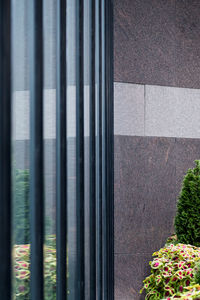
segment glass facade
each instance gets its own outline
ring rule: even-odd
[[[4,12],[0,24],[0,110],[6,114],[7,127],[3,116],[0,121],[0,138],[1,142],[0,155],[0,185],[5,187],[0,200],[0,213],[2,220],[2,239],[6,240],[1,249],[0,258],[5,262],[0,269],[0,289],[6,286],[8,290],[3,292],[3,299],[15,300],[30,299],[68,299],[72,300],[93,299],[113,299],[113,194],[110,189],[113,184],[113,119],[112,70],[112,52],[108,45],[112,35],[112,0],[109,4],[102,0],[92,1],[52,0],[13,0],[0,3],[0,12]],[[111,174],[108,166],[112,167]]]

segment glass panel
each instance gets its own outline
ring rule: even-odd
[[[68,242],[68,299],[72,300],[75,299],[75,289],[74,291],[75,283],[75,269],[76,261],[75,263],[76,253],[76,205],[75,207],[76,199],[76,159],[75,161],[76,153],[76,87],[76,77],[75,75],[76,65],[75,61],[76,57],[75,35],[76,5],[76,1],[72,0],[67,0],[67,174],[67,180],[68,214],[68,232],[67,236]]]
[[[90,156],[89,146],[90,140],[89,123],[90,107],[89,103],[90,99],[90,41],[90,29],[91,19],[90,21],[91,13],[91,0],[85,0],[84,3],[84,148],[85,146],[84,153],[84,168],[85,175],[84,179],[85,215],[85,298],[89,300],[90,294],[90,236],[90,230],[89,216],[90,216],[89,212],[90,198],[89,200],[90,194],[90,172],[89,168]]]
[[[45,299],[52,300],[56,299],[56,0],[44,0],[43,18],[44,26],[44,104],[44,112],[43,110],[44,118],[44,180],[45,202],[45,235],[44,258],[44,285]]]
[[[13,0],[12,3],[12,59],[13,81],[12,102],[13,117],[12,122],[12,164],[13,186],[13,216],[12,220],[13,232],[12,240],[13,244],[13,283],[12,298],[17,300],[24,299],[29,299],[29,293],[30,273],[29,269],[30,255],[30,236],[29,213],[29,95],[28,84],[29,80],[28,71],[28,46],[27,39],[28,35],[27,28],[28,21],[27,0]]]

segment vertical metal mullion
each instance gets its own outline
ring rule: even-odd
[[[107,214],[106,205],[107,200],[106,189],[107,176],[106,169],[106,146],[107,148],[106,139],[106,121],[105,110],[106,104],[105,81],[106,64],[105,57],[105,33],[106,29],[105,24],[105,8],[106,4],[105,1],[107,0],[102,0],[102,5],[101,9],[102,13],[102,292],[103,296],[102,298],[103,300],[107,300],[108,298],[107,274],[107,264],[108,259],[107,254],[107,243],[106,245],[107,237],[107,217],[106,212]]]
[[[96,296],[96,146],[95,148],[96,140],[96,104],[95,106],[96,99],[95,78],[96,68],[95,59],[96,55],[95,48],[95,27],[96,29],[95,22],[96,18],[95,17],[96,9],[95,1],[91,1],[91,11],[90,15],[91,19],[90,34],[90,298],[95,300]]]
[[[57,300],[66,300],[67,292],[66,276],[67,272],[66,262],[66,253],[67,249],[66,245],[67,223],[67,190],[66,186],[67,182],[67,157],[66,136],[67,132],[66,127],[66,0],[58,0],[57,3],[57,91],[57,95],[56,122],[57,126],[56,141],[56,185],[57,203],[56,201],[57,213],[56,223],[57,229]]]
[[[1,298],[7,300],[11,299],[11,5],[10,0],[5,1],[0,1],[0,189],[1,193],[0,200],[0,218],[1,222],[0,239],[1,240],[0,255],[1,264],[0,269],[0,292]]]
[[[105,102],[106,134],[106,199],[106,212],[107,234],[106,240],[107,264],[106,268],[107,278],[107,299],[111,300],[114,299],[114,189],[113,191],[114,183],[114,114],[113,91],[113,0],[109,0],[111,1],[106,1],[105,10],[105,75]]]
[[[30,27],[29,31],[30,43],[30,205],[31,245],[31,300],[40,300],[44,298],[43,287],[43,249],[44,223],[43,219],[44,207],[43,174],[43,0],[30,0],[29,5],[29,13]]]
[[[114,300],[114,218],[114,201],[113,197],[114,173],[114,151],[113,147],[114,143],[113,138],[114,136],[113,127],[113,0],[108,1],[102,0],[102,16],[103,14],[102,22],[102,61],[103,71],[102,75],[103,97],[102,110],[103,130],[103,148],[102,146],[103,153],[102,158],[103,168],[102,166],[103,174],[103,200],[102,204],[103,208],[102,214],[103,224],[103,300]]]
[[[98,300],[101,300],[103,295],[102,290],[102,266],[103,262],[102,257],[102,2],[103,1],[99,0],[99,5],[98,9],[99,17],[99,33],[98,31],[99,37],[99,95],[98,116],[98,148],[99,172],[98,183],[99,187],[98,204],[98,222],[97,251],[97,281],[98,291],[97,296],[98,294]]]
[[[83,0],[76,0],[76,265],[75,288],[75,300],[85,300],[85,284],[84,251],[84,188],[84,66],[83,68],[84,60],[84,45],[83,40],[84,32],[83,34],[84,26],[84,13]]]

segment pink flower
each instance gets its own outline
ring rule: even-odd
[[[189,286],[190,284],[190,280],[186,280],[186,286]]]
[[[20,293],[25,291],[25,286],[19,286],[18,288]]]

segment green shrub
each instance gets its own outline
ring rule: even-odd
[[[195,272],[194,277],[195,275],[194,279],[195,277],[195,282],[198,284],[200,284],[200,262],[198,262],[195,267]]]
[[[185,291],[185,287],[193,286],[195,284],[194,269],[196,264],[200,259],[200,249],[194,246],[181,244],[174,245],[170,244],[156,252],[152,255],[155,257],[150,263],[151,269],[151,275],[146,278],[143,282],[144,284],[143,288],[140,292],[146,291],[146,295],[145,299],[153,300],[164,299],[173,299],[169,297],[175,297],[180,298]]]
[[[197,166],[193,169],[189,169],[183,181],[182,189],[178,199],[177,208],[177,213],[175,219],[175,231],[177,236],[178,242],[186,244],[192,244],[190,245],[200,246],[200,161],[195,161]]]

